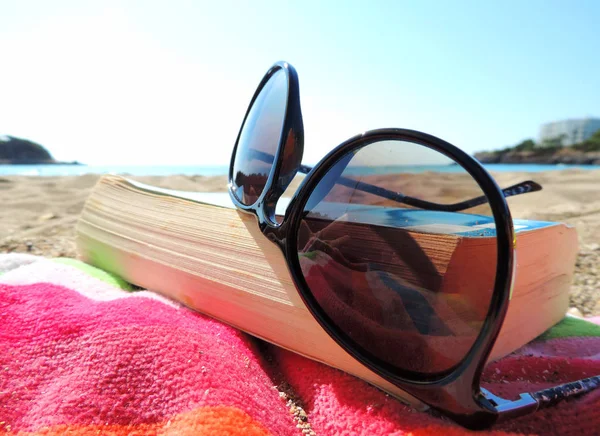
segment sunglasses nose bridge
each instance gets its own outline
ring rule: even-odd
[[[286,140],[283,146],[280,172],[279,175],[279,185],[281,189],[281,194],[285,191],[299,170],[303,156],[303,144],[302,131],[292,126],[287,133]]]
[[[280,154],[275,163],[273,183],[269,187],[259,207],[262,211],[261,215],[269,226],[278,227],[281,223],[277,221],[276,212],[276,206],[280,199],[295,177],[300,169],[303,156],[303,128],[299,105],[292,115],[293,124],[285,133],[285,139],[281,144]]]

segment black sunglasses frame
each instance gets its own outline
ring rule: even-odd
[[[489,427],[500,418],[518,416],[537,410],[540,401],[532,394],[522,394],[520,399],[513,401],[502,399],[480,387],[481,374],[498,335],[508,308],[514,277],[514,253],[516,242],[511,215],[502,190],[480,163],[455,146],[429,134],[411,130],[392,128],[372,130],[350,138],[328,153],[308,174],[292,197],[282,221],[278,222],[275,216],[275,205],[291,181],[289,174],[280,174],[283,163],[283,147],[292,144],[298,151],[294,172],[299,170],[303,147],[303,125],[300,105],[298,77],[294,68],[286,62],[278,62],[270,68],[260,83],[249,105],[234,146],[229,173],[229,193],[234,204],[240,211],[255,215],[262,233],[280,247],[297,290],[308,309],[322,327],[343,349],[368,368],[393,384],[466,427],[476,429]],[[297,248],[297,234],[304,206],[320,180],[342,157],[371,143],[384,140],[396,140],[417,143],[445,155],[464,168],[476,181],[488,199],[496,225],[497,251],[497,263],[494,289],[488,312],[480,333],[469,351],[457,365],[441,373],[427,374],[399,370],[367,352],[333,323],[317,302],[305,280],[299,262]],[[239,140],[250,110],[266,82],[280,69],[286,74],[288,89],[287,103],[280,141],[274,157],[273,164],[263,190],[253,204],[245,205],[236,197],[233,188],[233,168]]]

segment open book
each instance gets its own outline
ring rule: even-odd
[[[146,185],[117,176],[104,176],[92,191],[77,226],[77,246],[80,257],[89,263],[117,274],[134,284],[164,294],[194,309],[279,346],[353,374],[419,408],[420,402],[376,375],[350,356],[329,337],[308,311],[298,294],[279,248],[261,233],[254,217],[237,211],[226,193],[197,193],[167,190]],[[577,237],[574,229],[560,223],[514,220],[517,237],[517,275],[506,319],[490,359],[502,357],[530,341],[563,318],[568,306],[568,297],[577,251]],[[380,226],[385,238],[386,222],[393,220],[395,231],[401,222],[401,230],[433,263],[432,268],[441,268],[451,262],[458,268],[469,268],[468,274],[448,274],[439,285],[440,293],[458,286],[453,280],[461,280],[461,291],[473,301],[477,300],[478,281],[487,280],[494,270],[495,243],[493,221],[474,220],[472,215],[447,213],[440,224],[424,224],[421,214],[434,212],[401,209],[376,211],[357,207],[347,211],[349,225],[353,217],[374,226]],[[319,259],[319,266],[308,252],[303,261],[310,267],[322,267],[324,259]],[[411,258],[399,258],[400,274],[405,274],[401,265],[410,265]],[[331,230],[333,238],[345,229],[341,226]],[[410,268],[406,268],[406,280],[411,280]],[[285,201],[280,201],[277,208],[285,208]]]

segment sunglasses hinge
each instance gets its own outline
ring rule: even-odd
[[[508,400],[497,396],[482,387],[481,391],[485,399],[491,403],[499,414],[501,418],[506,418],[520,416],[537,410],[538,406],[538,402],[533,396],[528,393],[520,394],[520,398],[516,400]]]

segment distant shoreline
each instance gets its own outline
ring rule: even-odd
[[[21,176],[44,177],[67,176],[79,176],[87,174],[118,174],[126,176],[174,176],[178,175],[203,177],[212,176],[227,176],[229,171],[229,165],[75,165],[71,164],[27,165],[6,165],[0,164],[0,176]],[[553,164],[484,164],[484,168],[494,174],[500,174],[510,172],[537,173],[546,172],[555,172],[572,170],[600,172],[600,165],[575,165]],[[464,172],[460,167],[443,165],[438,169],[445,173]],[[424,171],[436,171],[435,167],[420,168]]]
[[[0,165],[22,165],[20,166],[28,165],[73,165],[84,166],[85,164],[75,161],[71,162],[51,161],[46,161],[24,160],[0,160]]]

